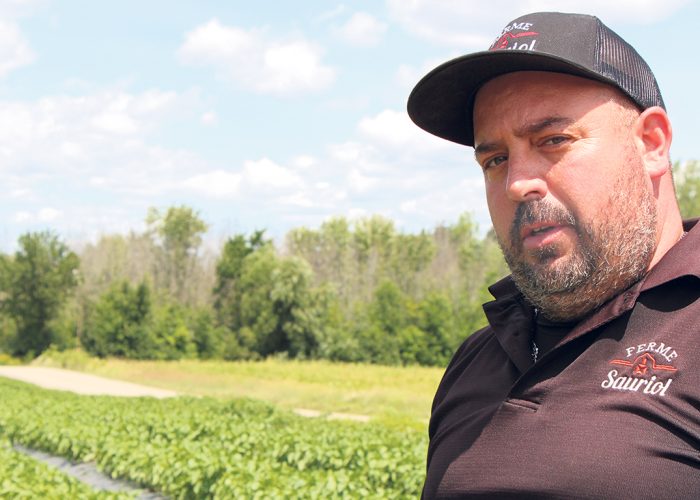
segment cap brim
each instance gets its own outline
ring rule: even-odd
[[[432,134],[457,143],[469,146],[474,146],[474,135],[472,119],[475,96],[479,88],[488,81],[500,75],[518,71],[546,71],[570,74],[617,85],[589,69],[553,55],[514,50],[499,50],[474,53],[451,60],[437,67],[421,79],[410,94],[407,105],[408,114],[417,125]]]

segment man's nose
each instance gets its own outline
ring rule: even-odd
[[[543,168],[536,159],[524,154],[516,154],[510,153],[508,160],[508,175],[506,188],[509,199],[515,202],[531,201],[545,198],[548,190]]]

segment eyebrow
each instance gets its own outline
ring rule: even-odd
[[[514,133],[517,137],[521,137],[532,134],[535,134],[543,130],[552,126],[559,125],[569,126],[575,121],[574,119],[560,116],[552,116],[543,118],[531,123],[526,124],[516,129]]]
[[[575,119],[559,116],[551,116],[542,118],[530,123],[527,123],[515,129],[514,134],[517,137],[521,137],[541,132],[541,131],[553,126],[568,126],[575,122]],[[475,157],[492,152],[500,147],[499,142],[484,142],[474,148],[474,153]]]

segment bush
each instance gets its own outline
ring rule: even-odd
[[[187,324],[185,307],[171,303],[167,303],[155,308],[146,329],[150,338],[154,341],[154,348],[148,357],[154,359],[165,359],[172,360],[196,357],[197,349],[193,332]]]
[[[81,343],[89,353],[102,357],[113,356],[142,359],[155,356],[156,344],[150,334],[148,327],[151,311],[151,294],[148,285],[144,282],[134,288],[128,281],[121,281],[111,286],[89,310],[86,329],[81,339]]]

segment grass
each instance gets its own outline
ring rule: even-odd
[[[366,415],[393,427],[406,427],[424,431],[429,417],[431,401],[444,369],[417,366],[395,367],[362,364],[334,363],[326,361],[302,361],[275,359],[253,362],[233,362],[192,360],[170,361],[141,361],[118,359],[92,359],[80,352],[62,352],[50,351],[36,360],[35,364],[73,369],[107,377],[173,390],[183,394],[221,398],[248,397],[268,401],[288,409],[305,408],[328,413],[339,412]]]

